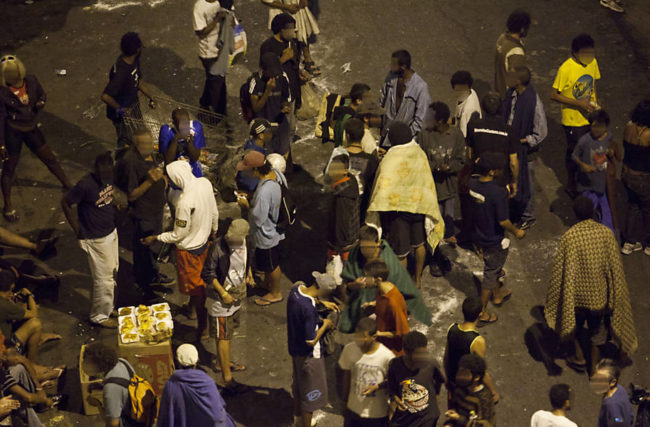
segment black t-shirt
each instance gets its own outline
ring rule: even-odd
[[[479,119],[474,119],[469,122],[467,128],[466,143],[472,150],[473,161],[482,155],[482,153],[489,152],[502,154],[504,157],[504,169],[497,181],[504,186],[510,182],[509,155],[518,153],[521,144],[510,126],[505,123],[503,117],[499,116],[486,116],[485,118]]]
[[[156,167],[155,162],[144,160],[137,150],[133,148],[127,151],[116,167],[116,183],[119,188],[128,194],[147,180],[149,170]],[[157,216],[161,216],[165,202],[165,181],[161,179],[153,183],[149,189],[136,200],[131,203],[136,218],[141,219],[153,218]]]
[[[509,219],[508,202],[508,196],[505,188],[494,181],[485,182],[481,182],[477,177],[473,177],[470,183],[470,194],[472,201],[472,213],[474,232],[474,240],[480,247],[489,248],[499,246],[504,237],[504,228],[498,223]]]
[[[94,174],[88,174],[77,183],[68,193],[65,198],[66,203],[71,205],[76,204],[77,206],[80,230],[80,239],[94,239],[104,237],[111,233],[115,228],[115,217],[116,211],[113,202],[113,187],[112,183],[100,183],[94,176]]]
[[[25,313],[25,309],[20,305],[0,297],[0,329],[6,340],[11,338],[13,331],[13,323],[24,319]]]
[[[329,218],[328,235],[328,243],[336,250],[343,250],[356,242],[359,238],[360,221],[359,214],[360,209],[359,186],[354,176],[350,176],[348,180],[340,183],[335,186],[332,194],[332,207]]]
[[[374,180],[379,163],[377,157],[373,154],[369,154],[365,152],[356,153],[352,153],[348,151],[349,155],[349,168],[351,172],[357,179],[360,185],[363,195],[369,196],[372,190]]]
[[[440,414],[436,398],[440,392],[442,384],[446,381],[437,363],[432,362],[426,367],[412,371],[406,366],[403,355],[390,361],[388,369],[388,391],[391,396],[395,395],[399,397],[408,408],[404,411],[397,409],[391,421],[391,426],[400,427],[433,427]]]
[[[299,62],[299,51],[294,45],[294,58],[281,65],[288,78],[292,96],[297,102],[300,98],[300,85]],[[260,48],[260,57],[268,52],[272,52],[279,58],[281,58],[284,51],[290,45],[289,42],[279,41],[273,36],[263,42]],[[296,108],[300,108],[298,104]]]
[[[276,77],[276,86],[269,96],[265,105],[255,116],[267,119],[271,122],[281,124],[286,116],[282,112],[283,104],[289,101],[290,97],[289,84],[285,75]],[[265,91],[267,82],[256,72],[251,79],[249,86],[249,94],[261,97]]]
[[[142,74],[140,67],[139,57],[137,57],[133,64],[127,64],[120,55],[111,69],[109,73],[109,81],[104,90],[105,93],[115,99],[121,107],[128,107],[138,102],[138,90],[140,81]],[[115,109],[107,105],[107,117],[112,120],[118,119]]]

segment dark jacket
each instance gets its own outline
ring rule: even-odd
[[[230,268],[230,250],[223,236],[214,242],[204,264],[201,276],[206,284],[206,292],[208,297],[219,300],[221,299],[216,293],[212,284],[212,280],[216,278],[221,285],[223,285]],[[246,272],[248,272],[248,268],[252,265],[252,259],[253,251],[247,244],[247,249]],[[236,299],[240,299],[236,294],[230,294]],[[244,297],[245,295],[245,286],[244,288]]]
[[[22,103],[18,97],[14,95],[8,87],[0,86],[0,144],[4,144],[5,140],[5,126],[8,121],[22,127],[35,127],[37,123],[38,109],[35,104],[40,101],[46,102],[46,95],[42,87],[35,76],[31,75],[27,75],[24,79],[29,100],[27,105]]]
[[[360,218],[360,207],[359,184],[354,176],[349,176],[349,179],[336,185],[333,190],[332,197],[332,208],[329,219],[328,234],[328,242],[330,247],[337,251],[346,251],[359,240]]]

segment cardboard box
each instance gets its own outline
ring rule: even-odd
[[[150,383],[159,397],[162,393],[165,383],[174,371],[174,362],[170,338],[158,344],[148,344],[143,342],[123,344],[118,335],[118,352],[119,356],[127,360],[133,367],[138,375],[150,382]]]
[[[83,361],[86,345],[82,345],[79,358],[79,372],[80,376],[81,390],[84,413],[86,415],[99,415],[100,413],[99,408],[91,405],[87,403],[87,397],[91,396],[103,403],[103,394],[101,385],[102,385],[103,378],[91,379],[83,370]],[[91,391],[91,385],[93,385],[98,383],[99,387]]]

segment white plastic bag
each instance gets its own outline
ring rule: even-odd
[[[343,263],[340,255],[336,255],[327,263],[325,272],[334,279],[337,286],[340,286],[342,283],[342,279],[341,275],[343,268]]]

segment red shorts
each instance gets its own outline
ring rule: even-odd
[[[188,251],[176,248],[176,265],[178,280],[178,285],[180,293],[190,296],[201,296],[205,295],[206,285],[201,276],[203,266],[209,252],[209,242],[207,246],[200,255],[193,254]]]

